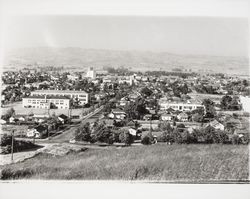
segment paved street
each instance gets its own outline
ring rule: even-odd
[[[100,117],[101,113],[103,107],[100,107],[84,119],[83,119],[81,123],[73,127],[68,130],[65,131],[61,134],[51,138],[50,140],[46,140],[46,142],[54,142],[52,143],[56,142],[59,143],[66,142],[70,142],[68,141],[74,138],[74,136],[75,130],[82,124],[85,123],[89,122],[93,122]]]

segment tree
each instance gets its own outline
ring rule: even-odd
[[[133,143],[133,136],[129,133],[127,129],[123,129],[120,133],[119,135],[119,139],[121,143],[125,143],[125,145],[129,145]]]
[[[114,140],[113,132],[107,127],[106,126],[105,122],[100,123],[96,122],[96,124],[94,124],[91,134],[91,138],[92,142],[103,142],[109,144],[113,144]]]
[[[228,110],[230,106],[232,99],[232,97],[228,95],[223,96],[221,99],[221,103],[220,101],[221,104],[220,105],[223,110]]]
[[[192,120],[195,122],[202,122],[203,120],[203,115],[199,114],[200,113],[196,113],[192,116]]]
[[[14,115],[15,115],[15,111],[14,108],[11,108],[7,110],[7,111],[4,115],[3,114],[1,118],[5,120],[7,120]]]
[[[153,93],[148,87],[144,87],[141,91],[141,93],[147,96],[149,96]]]
[[[75,135],[75,139],[81,141],[87,141],[87,142],[91,140],[91,136],[90,125],[91,124],[87,123],[83,125],[76,129]]]
[[[150,132],[142,138],[141,143],[145,145],[149,145],[153,143],[154,142],[154,138],[151,132]]]
[[[214,118],[216,114],[216,112],[214,106],[215,104],[212,100],[208,99],[204,99],[202,103],[203,106],[204,104],[205,108],[205,117],[210,118]]]
[[[173,131],[173,130],[169,122],[165,121],[164,121],[158,125],[158,128],[160,128],[160,130],[169,132]]]
[[[137,119],[141,119],[143,116],[149,112],[146,108],[145,103],[143,99],[138,99],[134,102],[131,102],[131,103],[125,106],[124,110],[126,113],[129,120]]]

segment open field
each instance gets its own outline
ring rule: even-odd
[[[124,148],[107,147],[96,149],[90,148],[83,152],[70,154],[62,157],[53,157],[49,155],[43,154],[27,160],[23,162],[1,167],[2,171],[2,179],[66,179],[89,180],[137,180],[156,181],[179,182],[212,182],[247,181],[249,178],[249,155],[248,146],[244,145],[173,145],[157,144],[149,146],[136,146]]]
[[[188,95],[192,98],[202,101],[205,99],[209,99],[215,102],[216,103],[220,103],[220,101],[223,96],[223,95],[214,94],[210,94],[196,93],[189,93]]]
[[[15,125],[9,124],[11,125],[1,125],[0,128],[0,135],[5,134],[6,134],[10,135],[14,129],[15,135],[26,135],[26,134],[28,130],[28,125]]]
[[[15,114],[27,115],[32,113],[35,114],[48,114],[48,110],[46,109],[28,108],[26,108],[22,107],[22,102],[14,102],[16,103],[5,105],[2,109],[2,114],[5,114],[7,110],[11,109],[9,108],[14,108],[15,112]],[[51,113],[51,116],[54,112],[56,116],[57,115],[62,114],[69,115],[69,109],[50,109],[49,112],[50,115]],[[81,108],[77,109],[72,109],[71,111],[71,115],[79,115],[83,112],[88,110],[89,108]]]

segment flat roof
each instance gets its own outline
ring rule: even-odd
[[[52,95],[48,95],[47,94],[46,99],[65,99],[69,100],[70,98],[66,96],[58,96]],[[24,100],[25,98],[32,99],[45,99],[45,96],[35,95],[31,95],[33,96],[23,97]]]
[[[36,90],[31,92],[32,93],[82,93],[89,94],[87,92],[79,90]]]

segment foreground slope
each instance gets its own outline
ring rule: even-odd
[[[54,157],[44,154],[28,160],[24,162],[2,167],[2,179],[64,179],[97,180],[139,180],[156,181],[179,182],[208,182],[247,181],[249,177],[249,169],[248,165],[249,161],[249,157],[248,146],[244,145],[176,145],[157,144],[149,146],[136,146],[124,148],[92,148],[80,153],[74,153],[61,157]]]

